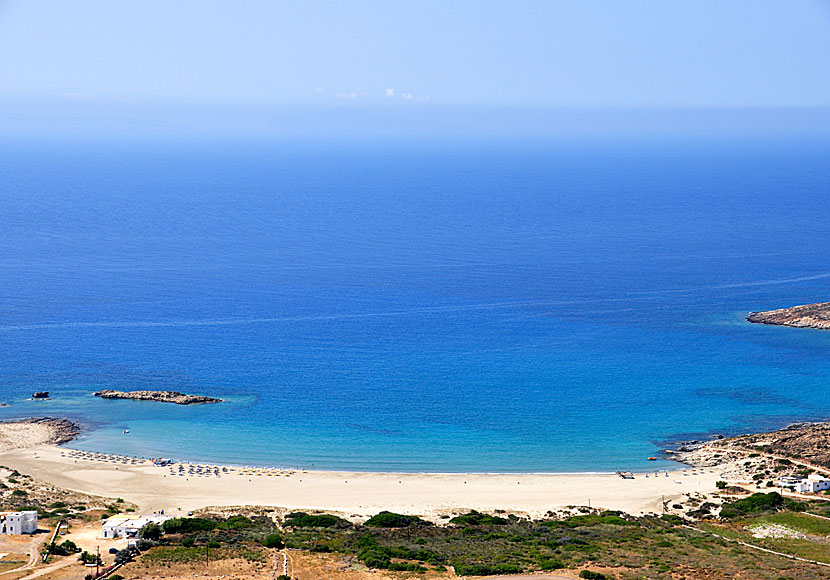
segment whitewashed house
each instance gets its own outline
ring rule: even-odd
[[[799,484],[803,481],[802,478],[794,476],[781,476],[778,481],[779,487],[786,487],[791,488]]]
[[[816,493],[830,489],[830,480],[818,474],[810,474],[806,479],[802,479],[799,483],[794,486],[794,491],[801,493]]]
[[[160,525],[165,521],[172,518],[171,516],[159,515],[150,515],[146,516],[132,515],[116,515],[109,518],[102,523],[102,538],[106,539],[119,538],[132,538],[137,537],[140,531],[151,522]]]
[[[0,533],[10,535],[32,534],[36,532],[38,523],[37,511],[23,511],[21,512],[0,512]]]

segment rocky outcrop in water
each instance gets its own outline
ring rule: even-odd
[[[795,306],[776,310],[750,313],[746,318],[749,322],[756,323],[803,328],[830,329],[830,302]]]
[[[150,391],[146,390],[126,392],[111,390],[104,390],[94,393],[95,396],[106,399],[125,399],[171,403],[182,405],[213,403],[223,402],[221,399],[206,396],[185,394],[175,391]]]

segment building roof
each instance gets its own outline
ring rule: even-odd
[[[112,516],[103,522],[102,526],[107,528],[118,527],[123,527],[139,529],[150,523],[160,523],[171,518],[173,516],[159,515],[116,515]]]

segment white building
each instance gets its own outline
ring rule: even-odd
[[[806,480],[802,480],[794,486],[794,490],[800,493],[815,493],[830,489],[830,479],[827,479],[820,475],[816,474],[810,474]]]
[[[150,523],[154,523],[160,525],[165,521],[172,518],[171,516],[159,515],[150,515],[146,516],[132,515],[115,515],[104,521],[102,525],[102,538],[109,539],[122,537],[127,538],[135,538],[143,528]]]
[[[37,511],[24,511],[22,512],[0,512],[0,533],[10,535],[32,534],[36,532],[38,523]]]
[[[794,476],[781,476],[778,481],[780,487],[785,487],[792,488],[801,483],[803,480],[802,478]]]

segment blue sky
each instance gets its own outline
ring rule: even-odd
[[[745,107],[829,107],[830,99],[830,0],[628,1],[528,0],[515,2],[426,0],[178,1],[77,0],[70,2],[36,0],[0,0],[0,98],[19,114],[75,115],[93,108],[142,111],[194,107],[270,108],[276,110],[297,107],[428,107],[540,109],[567,107],[608,108]]]
[[[816,0],[644,1],[399,1],[163,1],[77,0],[72,2],[21,0],[0,2],[0,94],[99,98],[201,100],[214,102],[311,104],[331,100],[420,101],[456,104],[551,106],[779,106],[830,105],[830,3]]]

